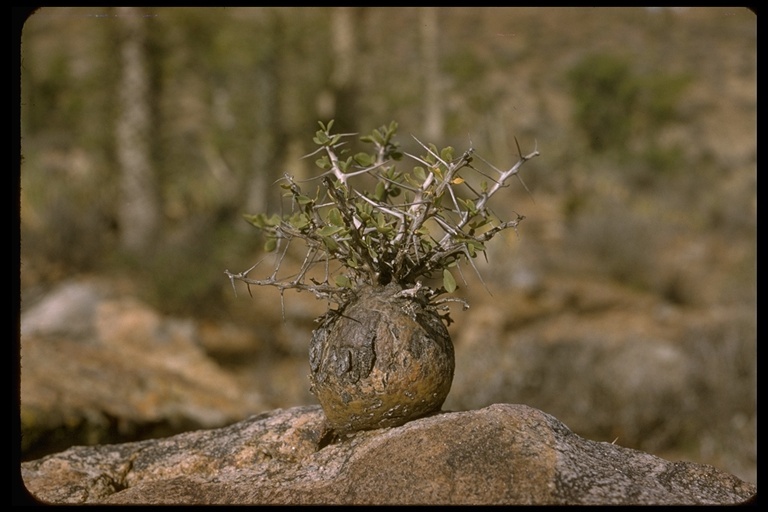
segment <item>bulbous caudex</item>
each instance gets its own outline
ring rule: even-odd
[[[319,318],[320,325],[314,330],[310,345],[311,390],[321,404],[331,429],[338,434],[401,425],[409,421],[435,412],[439,412],[451,388],[455,364],[453,344],[442,318],[420,297],[400,294],[403,288],[394,283],[381,287],[364,286],[358,289],[350,301]]]

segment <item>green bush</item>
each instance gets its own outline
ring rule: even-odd
[[[586,135],[590,149],[596,152],[600,152],[626,145],[631,134],[631,119],[640,99],[640,90],[638,82],[634,79],[629,63],[617,57],[605,55],[593,55],[587,57],[569,71],[568,79],[575,106],[574,114],[577,125]]]
[[[603,54],[594,54],[586,57],[569,70],[567,77],[574,104],[574,119],[578,128],[586,138],[588,147],[595,152],[614,152],[621,157],[633,157],[638,150],[650,155],[663,155],[668,148],[660,148],[659,131],[679,118],[678,105],[691,79],[685,75],[669,75],[661,73],[641,74],[634,69],[631,61],[621,57]],[[647,163],[654,165],[654,158]],[[674,154],[674,149],[666,156]]]

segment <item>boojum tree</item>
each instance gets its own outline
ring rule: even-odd
[[[457,289],[456,271],[460,263],[467,263],[477,270],[473,260],[486,251],[486,244],[501,231],[517,228],[524,216],[502,221],[490,208],[489,202],[519,174],[523,164],[540,153],[536,150],[524,155],[518,146],[518,161],[506,170],[496,168],[470,149],[457,156],[451,147],[441,148],[415,139],[423,152],[420,156],[404,153],[395,139],[397,122],[381,127],[358,139],[371,149],[354,153],[348,144],[355,134],[334,134],[332,121],[321,125],[314,138],[317,150],[311,153],[322,173],[301,183],[287,174],[279,181],[291,203],[290,213],[245,215],[245,219],[265,235],[265,249],[278,255],[271,275],[261,280],[247,277],[258,264],[241,273],[225,272],[235,289],[235,280],[250,285],[275,286],[282,292],[289,289],[308,291],[330,304],[327,312],[318,319],[309,344],[310,388],[324,410],[330,429],[339,435],[361,430],[395,426],[440,410],[451,388],[455,365],[453,345],[446,326],[451,322],[448,302],[459,302],[466,308],[466,301],[450,295]],[[304,256],[297,272],[287,277],[279,275],[290,245],[300,241]],[[407,157],[414,163],[409,170],[400,170],[397,164]],[[483,171],[476,166],[476,159],[483,163]]]

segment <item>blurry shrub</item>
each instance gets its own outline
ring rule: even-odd
[[[675,272],[674,268],[659,268],[660,255],[664,246],[674,237],[675,227],[661,225],[655,218],[640,214],[618,197],[595,197],[580,207],[580,212],[568,222],[562,252],[565,256],[560,262],[568,271],[599,276],[625,284],[635,289],[652,292],[676,303],[687,302],[692,293],[687,280],[682,280]]]
[[[55,165],[43,164],[38,168],[34,156],[32,165],[25,165],[21,180],[21,212],[20,216],[21,244],[20,249],[24,278],[29,281],[49,281],[64,278],[75,269],[81,272],[104,270],[106,257],[115,248],[117,224],[111,208],[112,187],[86,168],[79,168],[75,158],[59,154]]]
[[[242,233],[236,232],[239,225],[234,219],[197,218],[189,221],[183,230],[168,236],[157,246],[150,257],[143,257],[141,261],[125,262],[128,272],[139,277],[146,285],[141,291],[144,300],[166,313],[185,316],[193,315],[199,318],[216,318],[227,314],[232,291],[230,287],[222,285],[223,268],[235,258],[250,261],[258,250],[256,244],[242,239]]]
[[[668,174],[673,172],[684,164],[685,157],[680,147],[664,148],[656,145],[652,145],[645,150],[642,155],[642,160],[648,168],[653,169],[661,174]]]
[[[750,470],[741,465],[746,461],[756,462],[757,416],[757,316],[754,309],[737,306],[730,308],[723,308],[685,331],[682,347],[690,357],[696,381],[690,392],[698,403],[698,413],[685,420],[693,424],[691,440],[699,451],[699,456],[711,460],[734,473],[743,471],[748,478]]]
[[[577,218],[568,231],[567,243],[571,253],[589,254],[591,261],[600,261],[599,271],[613,279],[638,285],[643,281],[645,276],[652,270],[654,254],[653,244],[657,243],[653,231],[654,227],[642,217],[636,216],[615,205],[607,205],[602,211],[585,213]]]
[[[631,115],[638,103],[639,93],[639,85],[632,75],[630,64],[621,58],[605,55],[592,55],[585,58],[570,70],[567,76],[574,102],[574,114],[577,125],[586,135],[590,149],[599,152],[626,145],[631,133]]]
[[[620,157],[643,157],[647,153],[649,166],[656,166],[660,157],[676,157],[680,151],[659,149],[660,130],[678,118],[678,104],[691,80],[687,75],[670,75],[658,73],[640,74],[633,69],[632,61],[617,56],[602,54],[594,54],[586,57],[568,71],[567,77],[574,104],[574,118],[578,128],[585,135],[589,148],[596,152],[613,152]],[[662,172],[674,169],[675,165],[662,160]],[[634,155],[639,148],[641,155]]]

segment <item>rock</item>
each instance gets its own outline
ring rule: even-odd
[[[581,438],[552,416],[524,405],[497,404],[476,411],[439,413],[398,427],[361,432],[339,443],[330,444],[325,418],[319,406],[304,406],[262,414],[220,429],[188,432],[168,438],[113,445],[77,447],[20,465],[25,488],[39,501],[54,504],[567,504],[575,505],[640,504],[732,504],[745,502],[756,495],[756,487],[711,466],[682,462],[672,462],[628,448]]]
[[[471,311],[457,315],[451,334],[456,348],[456,375],[443,409],[475,410],[493,403],[521,402],[554,415],[576,433],[593,440],[618,441],[621,445],[669,458],[681,458],[718,466],[748,481],[756,483],[757,429],[757,338],[755,309],[737,305],[702,308],[682,308],[660,302],[650,294],[631,291],[613,284],[561,279],[557,284],[549,279],[535,301],[518,294],[494,290],[494,302],[470,297]]]
[[[136,299],[117,296],[102,285],[91,283],[66,283],[23,314],[21,321],[21,353],[20,408],[22,434],[22,454],[26,459],[61,450],[75,443],[86,444],[118,442],[170,435],[198,428],[221,427],[265,409],[257,393],[246,393],[235,380],[208,357],[197,341],[197,326],[193,321],[163,317]]]
[[[57,286],[55,290],[48,294],[39,302],[30,308],[26,308],[22,313],[20,331],[23,337],[31,334],[48,336],[63,335],[81,338],[86,338],[94,336],[94,318],[97,307],[100,302],[111,295],[109,288],[102,283],[95,281],[84,282],[78,281],[68,281]]]

